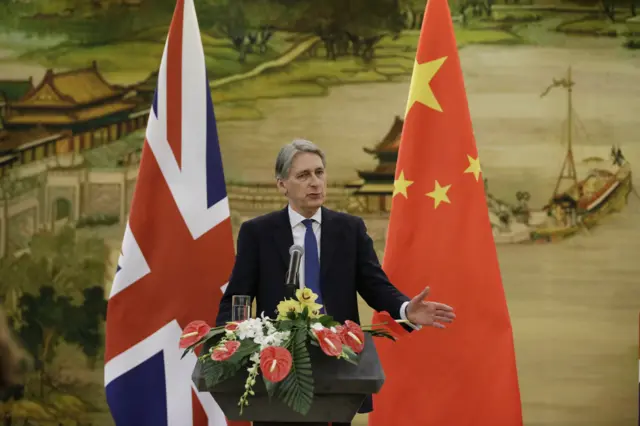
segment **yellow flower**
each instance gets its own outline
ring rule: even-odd
[[[309,310],[309,317],[312,318],[317,318],[321,316],[320,311],[320,309],[324,306],[316,303],[312,303],[307,305]]]
[[[300,289],[296,290],[296,298],[304,305],[313,305],[316,303],[314,303],[318,297],[311,289],[307,288],[302,288],[304,289]]]
[[[301,304],[297,301],[289,299],[291,300],[285,300],[281,302],[277,305],[277,309],[280,319],[286,319],[289,312],[293,312],[297,314],[301,313],[303,308]]]
[[[296,290],[296,297],[300,302],[302,309],[307,306],[310,318],[316,318],[320,316],[320,309],[324,306],[315,302],[319,296],[310,289],[306,288]]]

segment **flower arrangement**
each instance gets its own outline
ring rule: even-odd
[[[365,344],[364,334],[368,333],[374,337],[385,337],[393,340],[408,332],[386,312],[379,313],[385,322],[363,327],[354,322],[348,320],[343,324],[334,321],[332,317],[321,313],[322,305],[316,303],[317,295],[307,288],[296,291],[296,299],[288,299],[280,302],[277,308],[278,315],[276,319],[261,316],[212,328],[203,321],[193,321],[184,328],[179,347],[185,350],[183,356],[192,351],[197,354],[199,348],[213,338],[220,338],[206,353],[199,353],[198,361],[203,363],[203,373],[207,386],[211,387],[233,376],[244,367],[248,372],[244,392],[238,403],[241,415],[245,406],[249,405],[249,397],[255,394],[253,388],[256,383],[256,378],[260,373],[270,397],[276,396],[294,410],[304,415],[309,411],[314,397],[314,385],[308,345],[318,346],[326,356],[338,358],[357,365]]]

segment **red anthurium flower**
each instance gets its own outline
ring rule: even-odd
[[[394,337],[399,338],[407,335],[410,333],[399,323],[397,323],[395,319],[386,311],[382,311],[377,313],[377,317],[381,323],[385,323],[384,326]]]
[[[323,352],[329,356],[339,356],[342,352],[342,342],[340,336],[336,333],[327,328],[320,330],[314,330],[315,335],[319,343],[320,347]]]
[[[236,322],[230,322],[225,325],[225,330],[232,331],[233,331],[237,330],[238,326],[238,323]]]
[[[335,332],[339,337],[343,345],[345,345],[349,346],[349,344],[347,340],[346,339],[346,333],[347,331],[343,325],[337,325],[332,327],[335,331]]]
[[[292,366],[292,355],[286,348],[270,346],[263,349],[260,353],[260,366],[263,376],[272,383],[281,382],[289,373]]]
[[[212,352],[211,358],[216,361],[224,361],[230,358],[237,350],[240,346],[240,342],[236,341],[227,341],[221,346],[216,347]]]
[[[356,353],[360,353],[364,348],[364,333],[359,325],[353,321],[347,320],[344,326],[340,328],[339,332],[341,340],[344,344],[348,346]]]
[[[337,325],[333,327],[336,331],[336,333],[340,338],[343,344],[347,344],[346,340],[343,338],[344,332],[345,329],[343,325]]]
[[[199,320],[195,320],[188,324],[184,329],[180,339],[179,346],[181,349],[185,349],[198,341],[204,337],[211,329],[209,325],[203,321]]]

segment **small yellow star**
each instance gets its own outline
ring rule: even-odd
[[[404,176],[404,171],[401,171],[398,179],[394,180],[394,188],[392,198],[399,193],[403,195],[406,199],[408,197],[407,193],[407,189],[410,185],[414,183],[413,181],[406,180]]]
[[[469,167],[463,172],[466,173],[473,173],[474,176],[477,182],[479,180],[479,176],[482,171],[481,170],[479,159],[478,157],[474,158],[468,155],[467,155],[469,163]]]
[[[442,57],[437,59],[419,64],[415,62],[411,80],[408,100],[405,113],[405,117],[415,102],[419,102],[437,111],[442,112],[442,109],[431,89],[430,84],[432,79],[439,70],[448,57]]]
[[[441,202],[451,203],[447,195],[447,191],[450,189],[451,185],[447,185],[442,187],[436,179],[435,184],[435,188],[432,192],[425,194],[434,199],[435,203],[434,208],[437,208]]]

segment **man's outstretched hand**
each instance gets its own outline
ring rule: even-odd
[[[438,328],[445,328],[445,323],[452,323],[455,318],[453,308],[443,303],[426,301],[424,300],[428,295],[431,289],[427,286],[423,291],[412,299],[408,304],[406,312],[408,320],[415,325],[426,326],[432,326]]]

